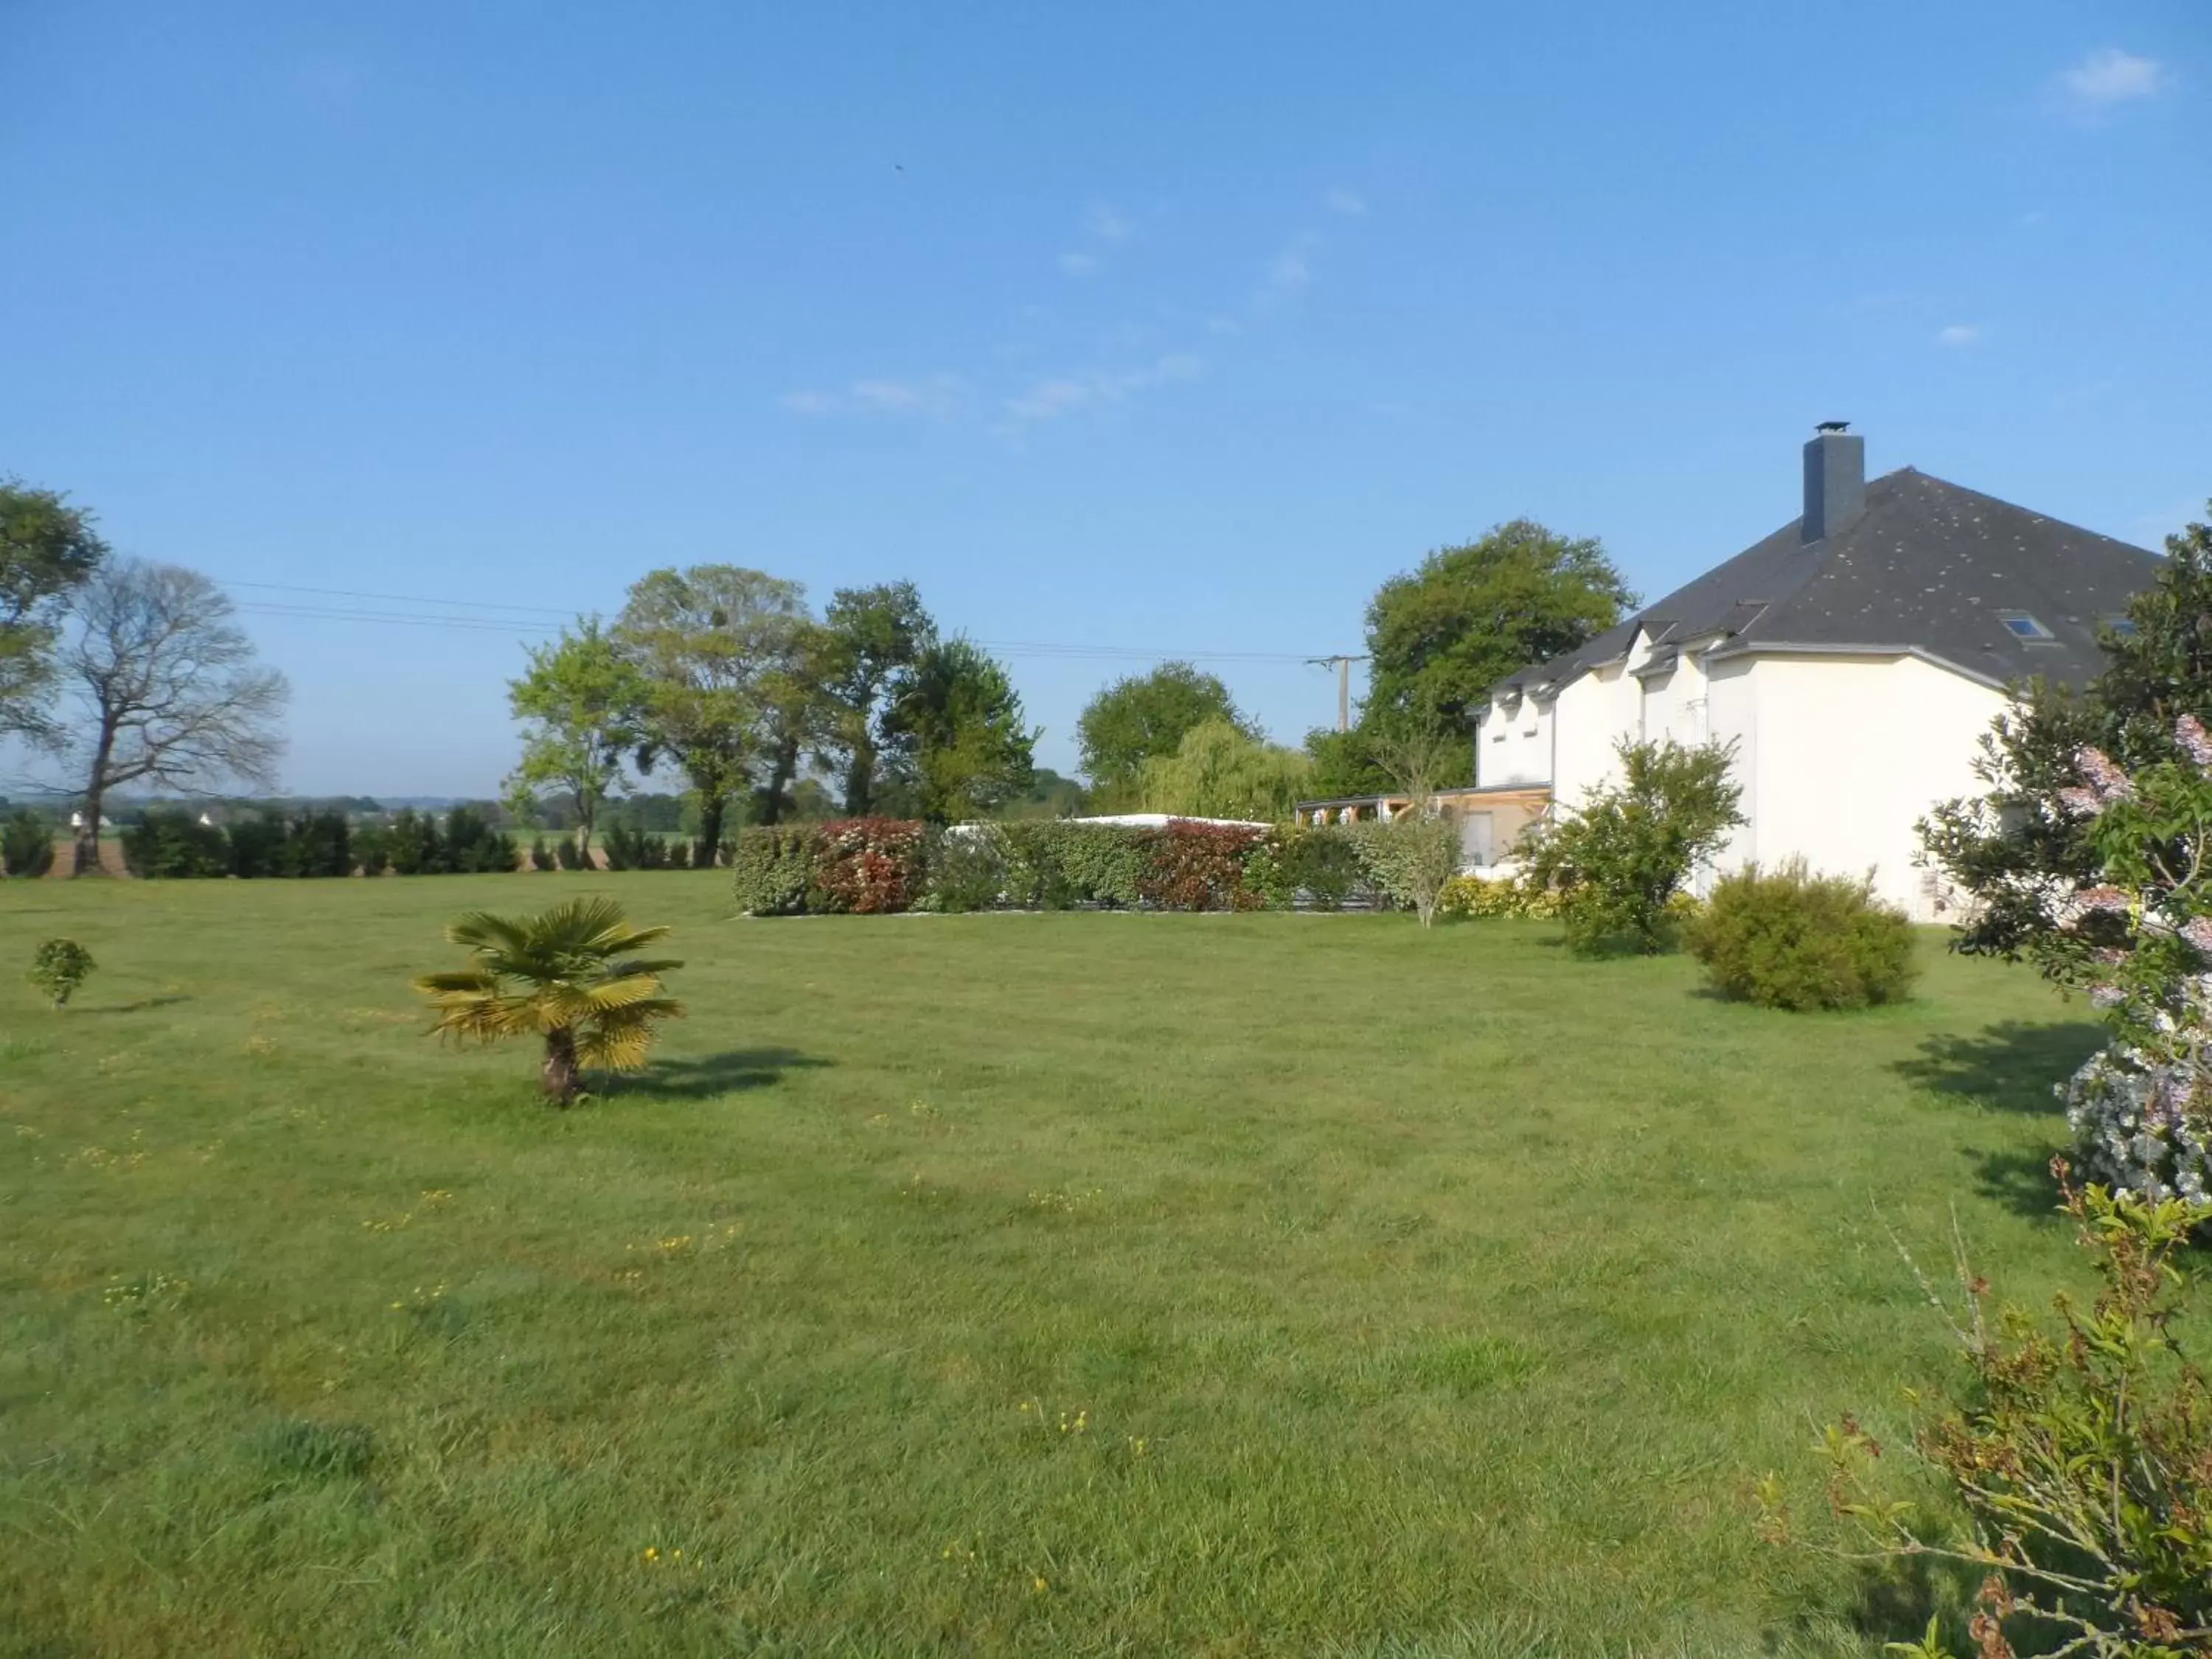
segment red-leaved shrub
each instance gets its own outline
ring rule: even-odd
[[[867,915],[906,911],[920,890],[925,827],[917,822],[882,817],[869,817],[831,822],[820,826],[809,909]]]
[[[1244,882],[1246,857],[1262,832],[1241,826],[1213,825],[1176,820],[1155,834],[1150,858],[1139,882],[1141,897],[1162,908],[1181,910],[1250,909],[1259,908],[1264,900]]]

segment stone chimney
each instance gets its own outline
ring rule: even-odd
[[[1848,422],[1823,422],[1817,426],[1815,437],[1804,446],[1803,513],[1801,520],[1801,540],[1808,544],[1820,541],[1849,527],[1863,512],[1865,490],[1864,440],[1847,433]]]

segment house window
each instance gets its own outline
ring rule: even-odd
[[[2034,617],[2026,612],[1999,612],[2000,622],[2016,637],[2025,642],[2055,642],[2055,635],[2047,627]]]

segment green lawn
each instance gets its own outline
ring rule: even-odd
[[[1929,954],[1923,1000],[1867,1017],[1787,1017],[1714,1002],[1684,960],[1579,963],[1534,923],[1418,929],[1400,917],[1079,915],[730,921],[720,877],[702,873],[294,883],[0,883],[0,1652],[12,1655],[681,1654],[1732,1655],[1870,1651],[1912,1599],[1755,1538],[1752,1482],[1777,1468],[1817,1508],[1816,1425],[1847,1408],[1893,1435],[1900,1384],[1947,1374],[1943,1341],[1885,1231],[1940,1266],[1953,1215],[2002,1289],[2036,1301],[2080,1273],[2040,1170],[2063,1132],[2047,1091],[2096,1035],[2027,974]],[[532,1054],[444,1049],[426,1037],[407,976],[450,959],[438,927],[452,911],[612,890],[642,920],[674,921],[685,1019],[649,1076],[564,1115],[535,1104]],[[66,932],[102,966],[67,1015],[51,1015],[19,976],[37,939]]]

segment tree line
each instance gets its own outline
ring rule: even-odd
[[[658,568],[635,582],[613,623],[584,617],[550,643],[531,648],[526,669],[510,684],[510,707],[524,728],[523,757],[507,783],[509,808],[527,822],[556,807],[573,823],[586,857],[595,828],[630,773],[677,772],[689,783],[704,847],[719,848],[732,809],[751,823],[773,824],[798,815],[807,783],[826,780],[848,817],[886,814],[944,822],[991,815],[1032,789],[1036,738],[1006,667],[969,639],[943,635],[911,581],[838,589],[817,617],[799,583],[732,564]]]
[[[1285,817],[1297,798],[1329,799],[1393,792],[1419,795],[1474,781],[1474,723],[1494,683],[1518,668],[1568,653],[1617,623],[1640,603],[1596,539],[1568,538],[1525,518],[1496,526],[1476,539],[1434,550],[1416,569],[1384,581],[1364,615],[1370,686],[1349,730],[1314,729],[1299,749],[1270,743],[1218,678],[1178,660],[1109,684],[1086,706],[1077,727],[1082,763],[1098,808],[1268,820]]]
[[[1519,666],[1568,651],[1615,623],[1638,602],[1600,545],[1521,519],[1430,554],[1418,568],[1382,583],[1365,613],[1370,685],[1351,731],[1315,730],[1296,748],[1271,742],[1218,678],[1177,661],[1103,687],[1084,711],[1076,731],[1088,792],[1035,765],[1036,738],[1006,666],[970,640],[943,632],[911,581],[836,589],[817,614],[800,583],[732,564],[658,568],[635,581],[613,621],[585,617],[529,655],[508,690],[524,742],[504,802],[521,822],[572,830],[586,857],[614,803],[646,777],[681,778],[704,847],[720,848],[732,821],[768,824],[832,812],[952,820],[1088,809],[1279,820],[1297,799],[1444,787],[1472,781],[1474,715],[1496,680]],[[282,676],[258,665],[229,599],[207,577],[176,566],[113,557],[88,513],[55,492],[0,479],[0,734],[67,760],[82,803],[74,866],[98,868],[98,825],[118,791],[198,793],[224,781],[271,786],[288,690]]]

